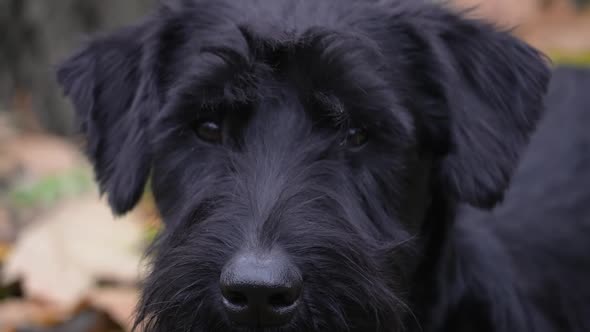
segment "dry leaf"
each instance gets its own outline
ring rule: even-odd
[[[58,207],[49,214],[32,223],[32,227],[24,230],[8,258],[4,270],[4,282],[13,282],[22,278],[23,290],[27,296],[52,302],[64,308],[70,308],[76,305],[99,280],[108,280],[126,283],[137,282],[141,263],[143,231],[134,214],[130,214],[126,218],[115,220],[109,208],[95,197],[86,197],[81,199],[70,201]]]

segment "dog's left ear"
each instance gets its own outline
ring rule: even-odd
[[[137,26],[124,29],[107,36],[94,39],[83,49],[60,65],[57,72],[57,78],[65,93],[72,101],[76,112],[76,116],[86,140],[86,152],[93,166],[102,193],[107,193],[110,206],[116,214],[124,214],[134,207],[142,195],[151,167],[150,150],[146,135],[149,117],[157,106],[155,100],[157,93],[151,90],[150,76],[143,64],[144,54],[144,41],[149,26],[144,23]]]
[[[501,200],[522,152],[542,113],[544,96],[550,75],[549,62],[541,53],[509,34],[480,21],[467,19],[446,9],[433,5],[434,9],[414,16],[404,28],[405,32],[413,41],[411,80],[420,80],[414,90],[421,90],[419,111],[430,142],[435,145],[443,145],[444,153],[440,166],[440,178],[457,200],[488,209]]]

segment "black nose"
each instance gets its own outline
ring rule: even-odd
[[[289,322],[297,308],[302,286],[302,278],[297,268],[283,252],[273,251],[269,253],[257,253],[247,252],[238,254],[224,267],[221,274],[220,283],[224,306],[231,319],[240,326],[259,327],[281,326]]]

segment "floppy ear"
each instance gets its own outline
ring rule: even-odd
[[[467,19],[440,7],[433,6],[432,11],[421,11],[422,15],[415,16],[405,29],[414,41],[414,65],[412,77],[419,77],[422,82],[417,83],[427,100],[420,107],[421,116],[431,143],[445,146],[440,166],[441,180],[458,200],[483,208],[490,208],[502,199],[523,148],[527,145],[529,137],[542,113],[543,107],[542,103],[550,75],[548,62],[542,54],[518,39],[483,22]]]
[[[107,193],[109,203],[116,214],[124,214],[133,208],[141,197],[150,170],[151,158],[146,133],[150,113],[154,112],[156,94],[153,93],[146,68],[143,64],[144,52],[143,41],[146,37],[147,25],[141,25],[119,31],[112,35],[95,39],[80,51],[58,67],[57,78],[66,95],[72,100],[81,129],[87,141],[86,152],[93,166],[102,193]]]

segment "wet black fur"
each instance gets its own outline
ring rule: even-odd
[[[116,213],[123,214],[133,208],[142,194],[148,178],[166,228],[154,247],[153,273],[147,278],[138,312],[138,326],[148,331],[246,331],[233,326],[222,310],[218,281],[221,268],[240,248],[283,249],[303,273],[303,305],[289,325],[267,331],[531,331],[527,302],[534,299],[512,292],[511,278],[505,280],[508,266],[495,264],[494,249],[503,247],[493,236],[454,237],[456,209],[461,203],[488,209],[502,199],[518,160],[540,116],[549,73],[545,58],[531,47],[485,23],[467,19],[440,6],[420,1],[284,0],[179,0],[166,2],[140,24],[94,40],[60,67],[57,77],[74,104],[88,142],[87,153],[93,163],[98,183]],[[195,124],[204,119],[223,122],[224,138],[222,145],[204,142],[195,135]],[[365,127],[370,139],[364,147],[352,147],[344,141],[348,128]]]

